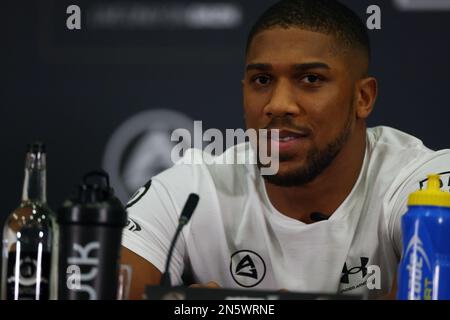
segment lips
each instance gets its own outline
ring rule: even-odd
[[[269,138],[272,140],[272,145],[278,149],[280,153],[290,153],[294,152],[304,144],[306,139],[310,134],[310,133],[306,131],[293,131],[282,129],[278,129],[278,136],[271,133]]]
[[[270,131],[269,136],[272,140],[286,142],[284,141],[289,141],[306,137],[310,134],[305,131],[303,132],[296,132],[288,130],[282,129],[277,129],[278,131],[278,137],[271,132]]]

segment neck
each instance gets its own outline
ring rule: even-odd
[[[271,184],[265,181],[265,184],[268,196],[271,202],[277,210],[289,217],[308,223],[314,222],[310,217],[312,212],[319,212],[328,217],[332,215],[336,209],[340,206],[350,193],[357,181],[364,161],[365,150],[366,146],[366,128],[365,124],[357,124],[353,132],[350,136],[347,142],[331,164],[318,176],[311,183],[296,187],[284,187]]]
[[[25,164],[25,175],[23,187],[22,198],[22,202],[30,201],[39,203],[43,204],[46,203],[46,161],[44,153],[27,153]]]

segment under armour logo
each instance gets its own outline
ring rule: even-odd
[[[258,278],[258,274],[255,265],[253,261],[250,257],[249,255],[246,255],[238,264],[236,267],[235,274],[243,276],[250,277],[256,279]],[[247,271],[245,270],[243,269],[247,269]]]
[[[230,272],[232,277],[238,285],[247,288],[253,287],[258,285],[264,279],[266,272],[266,266],[264,261],[261,256],[257,253],[253,251],[249,250],[240,250],[232,254],[231,258],[230,267]]]
[[[362,278],[364,278],[367,274],[367,265],[369,261],[369,258],[365,257],[361,257],[360,259],[361,263],[361,266],[352,268],[353,269],[348,270],[346,262],[344,265],[342,272],[341,283],[349,284],[349,275],[356,274],[360,272],[362,272]]]

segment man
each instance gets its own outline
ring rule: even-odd
[[[132,299],[141,299],[145,285],[159,283],[170,243],[176,229],[179,215],[189,194],[194,192],[200,196],[199,205],[176,245],[171,268],[172,284],[182,284],[182,273],[189,273],[198,286],[285,290],[305,292],[362,293],[374,298],[395,296],[395,277],[402,250],[400,220],[405,211],[408,195],[419,188],[429,174],[450,171],[450,151],[433,152],[412,136],[387,127],[366,128],[365,121],[372,111],[377,95],[377,80],[368,75],[370,48],[366,27],[356,14],[336,1],[316,0],[285,0],[277,3],[262,15],[249,34],[246,55],[246,68],[243,81],[243,101],[247,128],[279,129],[279,169],[276,175],[262,177],[257,165],[177,165],[153,178],[138,199],[134,198],[128,204],[131,227],[124,232],[122,262],[133,266]],[[241,144],[228,151],[244,152],[249,145]],[[380,276],[368,284],[370,276]]]

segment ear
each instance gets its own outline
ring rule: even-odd
[[[357,90],[356,111],[357,117],[361,119],[365,119],[369,116],[372,111],[374,107],[377,96],[378,91],[378,87],[377,80],[373,77],[368,77],[360,80],[357,84]]]

